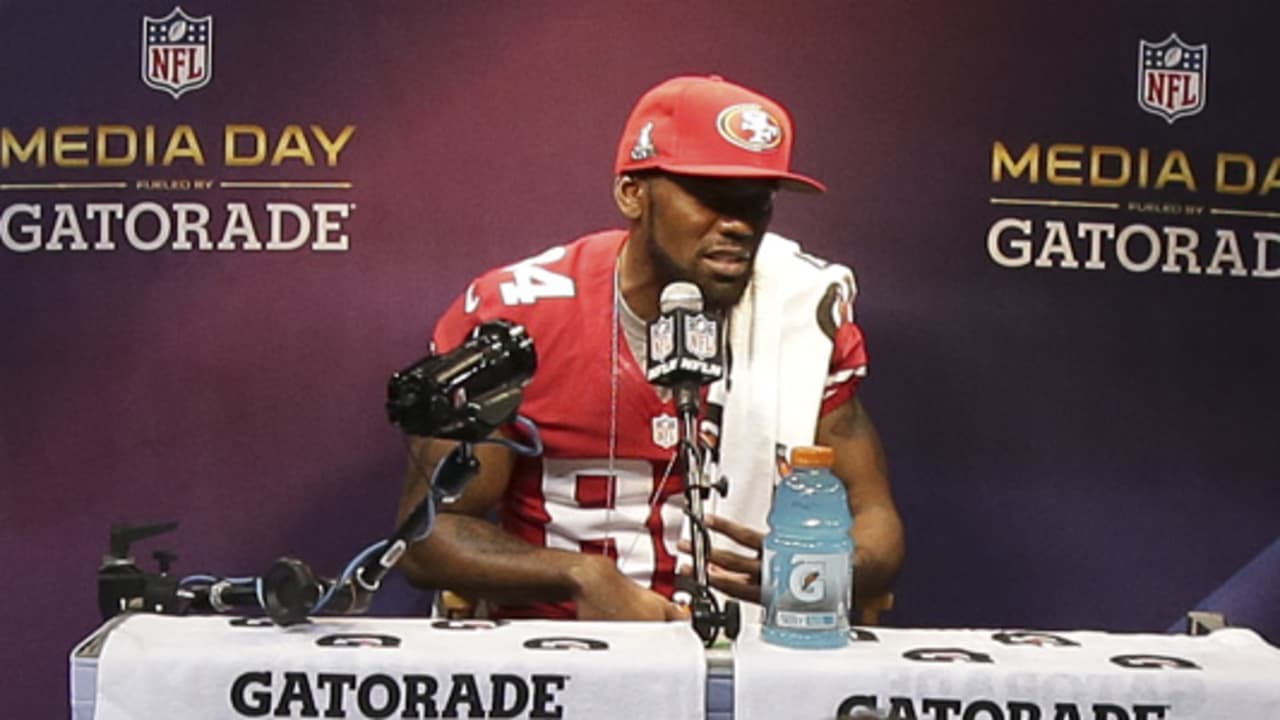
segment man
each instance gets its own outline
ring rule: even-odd
[[[522,457],[497,444],[477,447],[482,469],[457,502],[444,508],[431,535],[410,547],[400,565],[413,584],[454,590],[496,604],[500,616],[667,621],[687,616],[671,599],[683,536],[683,480],[672,429],[676,412],[670,393],[645,381],[645,324],[658,315],[661,290],[671,281],[694,281],[710,307],[728,314],[730,371],[707,391],[702,433],[729,480],[728,496],[710,501],[709,528],[718,534],[709,567],[712,586],[735,597],[759,601],[761,538],[771,490],[789,447],[817,443],[836,448],[835,472],[846,484],[855,523],[855,588],[860,599],[887,591],[903,559],[903,536],[875,429],[854,393],[867,361],[852,311],[855,289],[850,271],[802,253],[794,243],[766,233],[777,188],[822,192],[821,183],[789,170],[794,131],[783,107],[755,92],[715,76],[672,78],[645,93],[627,121],[618,154],[613,195],[628,228],[593,234],[479,277],[439,320],[433,340],[443,351],[458,345],[473,326],[500,317],[525,325],[537,348],[539,365],[520,410],[538,425],[545,448],[542,457]],[[400,505],[402,519],[427,491],[424,476],[451,447],[443,441],[417,441]],[[500,526],[485,518],[496,509]]]

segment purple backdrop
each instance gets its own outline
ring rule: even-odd
[[[0,124],[11,138],[0,173],[0,210],[37,204],[42,219],[12,209],[0,255],[0,538],[9,584],[3,619],[6,681],[0,703],[16,718],[65,713],[67,652],[98,624],[95,575],[112,521],[181,520],[177,534],[136,548],[141,559],[161,545],[179,551],[178,572],[258,573],[279,554],[297,554],[327,573],[391,527],[404,451],[380,408],[387,374],[419,356],[434,318],[478,271],[617,222],[609,194],[612,157],[624,116],[641,91],[675,72],[717,72],[782,98],[799,126],[798,165],[830,185],[826,197],[785,197],[773,228],[859,270],[861,315],[874,361],[864,397],[884,436],[910,545],[892,624],[1162,630],[1276,540],[1280,506],[1269,449],[1280,424],[1278,297],[1269,269],[1280,267],[1279,231],[1273,119],[1280,103],[1267,88],[1280,69],[1269,38],[1280,11],[1185,1],[1173,3],[1021,3],[962,10],[950,3],[602,3],[550,2],[184,3],[190,15],[214,17],[212,82],[174,98],[140,79],[141,17],[168,15],[173,2],[0,2]],[[55,205],[69,205],[91,247],[98,238],[90,203],[206,205],[215,243],[228,221],[227,204],[245,204],[265,245],[271,203],[293,203],[315,221],[316,206],[341,208],[345,250],[231,251],[132,248],[114,220],[114,251],[76,250]],[[1209,49],[1203,110],[1170,122],[1138,107],[1138,44],[1174,34]],[[102,126],[155,127],[155,162],[103,167],[95,161],[95,132]],[[223,132],[232,125],[260,126],[266,138],[262,165],[226,166]],[[1089,269],[1089,222],[1113,228],[1097,245],[1103,269]],[[332,144],[346,125],[356,128],[329,165],[316,125]],[[1200,244],[1179,256],[1169,235],[1187,227]],[[213,187],[164,191],[139,181],[197,181]],[[160,232],[154,214],[141,210],[137,233],[145,240]],[[330,184],[320,188],[223,186],[226,182]],[[64,189],[50,183],[124,182],[124,188]],[[1151,244],[1149,226],[1160,254],[1153,269],[1140,271]],[[26,144],[44,129],[44,166]],[[1275,642],[1278,617],[1258,618]],[[188,125],[168,163],[170,136]],[[1236,233],[1238,261],[1221,231]],[[300,229],[286,211],[286,238]],[[41,225],[39,243],[22,226]]]

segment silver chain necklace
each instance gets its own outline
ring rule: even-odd
[[[610,356],[610,425],[608,447],[608,476],[607,489],[610,499],[606,512],[606,541],[613,541],[612,522],[612,513],[617,501],[617,479],[615,469],[617,446],[618,407],[620,375],[620,350],[621,306],[624,301],[620,287],[621,254],[615,263]],[[658,504],[679,455],[677,446],[673,451],[661,478],[650,497],[646,519],[658,510]],[[618,564],[620,571],[645,533],[638,532],[625,553],[618,551]]]

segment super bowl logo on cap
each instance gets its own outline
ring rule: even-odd
[[[189,15],[178,6],[167,15],[158,19],[144,15],[142,24],[141,69],[142,80],[148,87],[169,93],[175,100],[185,93],[205,86],[210,82],[213,68],[213,16],[194,17]]]
[[[652,140],[652,135],[655,125],[651,120],[643,126],[636,142],[630,152],[630,158],[634,161],[640,161],[652,158],[657,155],[657,150]]]
[[[757,103],[744,103],[731,106],[721,111],[717,119],[717,128],[721,136],[734,145],[755,152],[771,151],[782,144],[783,134],[781,123],[768,111]]]

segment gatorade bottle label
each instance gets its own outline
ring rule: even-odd
[[[850,571],[846,554],[840,553],[781,553],[765,548],[762,584],[774,601],[772,623],[779,628],[816,630],[833,629],[839,626],[841,609],[847,608],[850,584]],[[772,577],[775,566],[778,570],[778,577]]]

